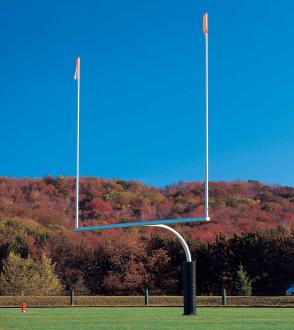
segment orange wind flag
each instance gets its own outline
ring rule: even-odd
[[[208,13],[205,13],[203,16],[203,32],[204,34],[208,34]]]
[[[80,57],[77,57],[76,60],[76,66],[74,78],[75,80],[79,80],[80,78]]]

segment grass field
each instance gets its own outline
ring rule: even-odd
[[[103,307],[74,307],[72,308],[28,308],[26,314],[22,314],[19,308],[0,308],[0,329],[36,329],[40,330],[51,329],[181,329],[259,329],[271,329],[275,330],[284,329],[294,329],[294,308],[198,308],[198,316],[182,316],[183,308],[166,308],[158,307],[154,308],[150,307],[146,308],[115,307],[111,308]]]

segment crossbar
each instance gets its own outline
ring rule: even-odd
[[[210,217],[193,217],[191,218],[185,218],[165,219],[161,219],[145,221],[135,222],[120,223],[112,224],[108,224],[91,226],[77,227],[75,229],[76,232],[86,231],[93,230],[98,230],[116,228],[125,228],[129,227],[148,226],[152,225],[169,224],[177,224],[189,222],[201,222],[210,221]]]

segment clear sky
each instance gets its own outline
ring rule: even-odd
[[[294,185],[294,111],[294,37],[294,0],[221,0],[141,0],[73,1],[2,0],[0,15],[1,70],[0,87],[0,107],[1,111],[0,130],[0,176],[14,176],[75,175],[76,83],[73,79],[76,55],[81,56],[81,174],[111,178],[137,179],[146,183],[161,186],[183,180],[204,180],[204,41],[202,31],[202,15],[205,10],[209,13],[210,80],[210,180],[256,179],[268,183]]]

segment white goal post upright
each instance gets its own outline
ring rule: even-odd
[[[76,138],[76,182],[75,211],[75,229],[79,229],[79,163],[80,157],[79,153],[80,147],[80,57],[76,57],[76,66],[74,78],[77,82],[77,125],[76,129],[77,133]]]
[[[208,175],[209,167],[208,169],[209,157],[208,141],[209,135],[208,136],[209,131],[209,127],[208,106],[208,13],[205,13],[203,17],[203,31],[205,38],[205,216],[209,222],[209,200],[208,179]]]

